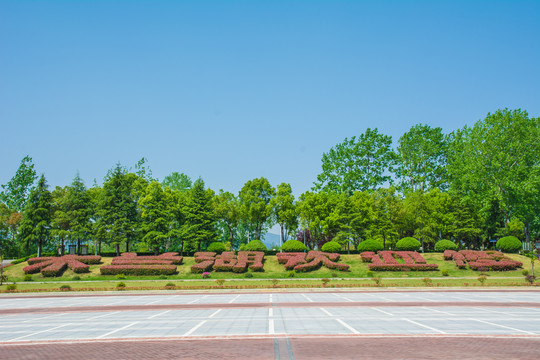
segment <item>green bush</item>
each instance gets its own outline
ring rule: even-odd
[[[6,286],[6,290],[9,291],[13,291],[17,289],[17,285],[15,284],[10,284]]]
[[[330,241],[322,245],[321,250],[324,252],[335,253],[339,252],[342,248],[342,245],[335,241]]]
[[[126,286],[127,285],[123,282],[119,282],[116,286],[116,288],[120,290],[125,288]]]
[[[33,281],[33,279],[31,274],[28,274],[24,275],[23,281],[27,282],[29,281]]]
[[[62,285],[58,288],[62,291],[69,291],[71,290],[71,286],[66,284]]]
[[[297,240],[289,240],[282,244],[281,249],[282,251],[287,252],[302,252],[307,250],[307,247],[301,242]]]
[[[502,252],[511,253],[515,253],[519,252],[522,248],[523,246],[520,240],[517,238],[513,236],[507,236],[499,239],[496,244],[496,248],[500,249]]]
[[[365,240],[358,245],[357,250],[361,252],[370,251],[375,252],[380,251],[384,249],[382,244],[379,241],[371,239],[367,239],[369,240]]]
[[[77,280],[81,280],[81,277],[77,275],[75,276],[73,276],[72,280],[79,281]]]
[[[125,276],[125,274],[121,273],[122,274],[118,274],[114,277],[117,279],[123,279],[127,278]]]
[[[436,252],[443,252],[446,250],[457,250],[457,245],[453,242],[449,240],[440,240],[435,244],[434,248]]]
[[[261,240],[252,240],[245,246],[244,251],[262,251],[264,252],[268,250],[267,248]]]
[[[417,251],[419,250],[421,245],[420,243],[417,239],[410,237],[405,237],[397,242],[396,246],[396,250],[403,251]]]
[[[213,242],[207,247],[206,251],[209,252],[214,252],[220,254],[225,251],[227,251],[225,244],[224,244],[221,242]]]
[[[253,274],[250,272],[246,272],[244,275],[245,278],[253,278]]]

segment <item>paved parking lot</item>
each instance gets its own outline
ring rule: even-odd
[[[334,292],[193,294],[172,293],[141,295],[125,294],[80,296],[0,296],[0,355],[38,345],[50,349],[50,345],[68,345],[73,342],[91,344],[108,347],[115,343],[137,340],[137,342],[173,341],[178,346],[186,346],[190,340],[211,343],[235,340],[241,341],[249,347],[257,341],[271,352],[274,359],[301,358],[298,349],[310,339],[317,339],[315,345],[331,339],[348,342],[374,341],[373,337],[388,338],[460,338],[480,337],[486,339],[503,338],[507,340],[528,341],[529,347],[520,344],[522,350],[529,348],[540,352],[540,291],[485,292],[481,291],[460,292],[400,291],[342,291]]]

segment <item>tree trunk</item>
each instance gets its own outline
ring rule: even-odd
[[[126,252],[129,252],[129,240],[126,240]]]
[[[281,237],[281,245],[285,244],[284,243],[284,228],[282,223],[281,225],[280,233]]]
[[[118,244],[115,244],[116,255],[119,256],[120,256],[120,244],[116,243]]]
[[[77,240],[77,255],[81,255],[80,254],[81,243],[79,237]]]

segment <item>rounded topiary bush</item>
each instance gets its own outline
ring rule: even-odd
[[[522,248],[523,246],[521,241],[517,238],[513,236],[507,236],[499,239],[496,244],[496,248],[501,250],[503,252],[511,253],[515,253],[519,252]]]
[[[252,240],[244,247],[244,251],[265,251],[269,250],[267,248],[261,240]]]
[[[434,248],[436,252],[443,252],[446,250],[457,250],[457,245],[451,241],[449,240],[440,240],[435,244]]]
[[[225,251],[227,250],[225,244],[224,244],[220,242],[213,242],[207,247],[206,251],[210,252],[214,252],[220,254]]]
[[[397,242],[396,246],[396,250],[405,251],[417,251],[421,248],[421,244],[417,239],[410,237],[405,237]]]
[[[336,253],[340,251],[342,247],[342,245],[335,241],[330,241],[326,243],[321,247],[321,251],[326,252],[332,253]]]
[[[307,247],[301,242],[297,240],[289,240],[282,244],[281,249],[282,251],[289,252],[301,252],[307,250]]]
[[[380,251],[384,249],[383,245],[378,241],[373,239],[369,239],[367,240],[362,241],[364,242],[359,243],[358,248],[357,246],[358,251],[362,252],[369,251],[375,252]]]

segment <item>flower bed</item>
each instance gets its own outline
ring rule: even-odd
[[[465,269],[468,265],[470,269],[477,271],[486,271],[490,270],[497,271],[505,271],[514,270],[523,266],[521,262],[513,260],[505,256],[505,254],[497,251],[486,251],[464,250],[459,251],[447,250],[443,254],[444,260],[453,260],[458,268]]]
[[[337,263],[340,257],[340,255],[336,253],[327,253],[319,251],[309,251],[307,254],[303,253],[278,253],[277,258],[279,263],[284,265],[287,270],[294,270],[300,272],[306,272],[318,269],[323,265],[328,268],[343,271],[349,271],[349,265]]]
[[[115,275],[120,274],[137,276],[152,275],[171,275],[176,273],[177,265],[182,263],[183,257],[178,255],[178,253],[170,252],[155,256],[139,256],[135,253],[122,253],[121,256],[113,258],[111,265],[102,266],[100,269],[101,275]]]
[[[196,264],[191,267],[191,273],[199,273],[208,272],[212,270],[217,271],[234,272],[241,273],[246,272],[248,268],[254,271],[263,271],[264,252],[258,251],[239,251],[237,256],[232,252],[224,252],[217,256],[215,252],[198,252],[194,254]]]
[[[44,257],[32,258],[28,260],[29,266],[24,267],[23,270],[26,274],[32,274],[41,272],[44,277],[57,277],[62,275],[66,268],[68,267],[76,273],[82,273],[89,272],[89,264],[98,264],[101,260],[101,256],[87,256],[66,255],[59,257]]]
[[[360,256],[363,262],[369,262],[369,269],[377,271],[429,271],[438,270],[438,264],[427,264],[422,255],[414,251],[381,251],[376,254],[373,252],[364,252],[360,254]],[[403,263],[399,263],[398,259],[402,259]]]

